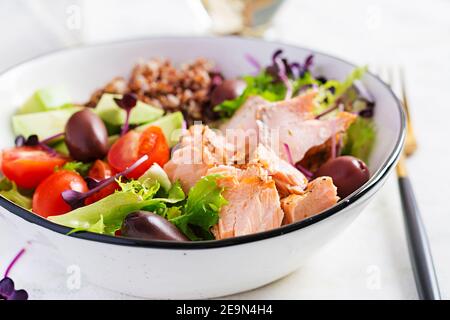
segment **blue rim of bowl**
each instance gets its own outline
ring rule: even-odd
[[[330,217],[353,204],[372,190],[377,184],[381,183],[395,165],[401,153],[405,138],[406,121],[404,112],[400,102],[390,87],[375,74],[367,72],[384,86],[395,100],[400,117],[400,128],[395,147],[387,159],[376,173],[368,182],[346,198],[342,200],[335,206],[309,218],[271,230],[254,234],[219,240],[185,242],[146,240],[113,236],[88,232],[69,233],[72,229],[52,222],[29,211],[0,196],[0,206],[26,221],[60,234],[75,238],[115,245],[164,249],[179,249],[183,250],[200,249],[212,249],[250,243],[276,237],[296,231],[309,226]],[[243,41],[268,42],[283,47],[300,49],[331,58],[354,68],[356,65],[338,57],[299,46],[273,41],[263,40],[252,38],[201,36],[178,37],[174,36],[164,37],[150,37],[95,44],[66,49],[61,49],[45,53],[17,64],[0,73],[0,77],[9,71],[39,59],[63,52],[80,50],[97,47],[116,45],[144,41],[161,40],[216,39],[233,39],[237,41]]]

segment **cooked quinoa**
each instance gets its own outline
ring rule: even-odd
[[[177,68],[168,59],[154,59],[136,64],[131,73],[129,80],[122,77],[118,77],[111,80],[105,87],[94,92],[86,106],[95,107],[100,98],[103,93],[112,93],[123,94],[129,92],[137,94],[139,99],[156,107],[162,108],[169,113],[177,111],[181,111],[184,115],[186,120],[189,124],[196,120],[209,120],[213,117],[212,112],[209,112],[210,106],[210,92],[213,84],[212,77],[217,74],[214,70],[214,65],[206,59],[201,58],[189,63],[184,64]]]

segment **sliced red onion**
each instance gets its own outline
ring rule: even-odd
[[[121,177],[125,176],[133,171],[143,163],[149,159],[148,155],[144,155],[139,159],[132,165],[123,171],[109,178],[103,180],[97,183],[95,187],[84,193],[72,190],[67,190],[62,192],[61,195],[65,202],[70,205],[72,209],[75,209],[84,206],[85,199],[91,196]]]

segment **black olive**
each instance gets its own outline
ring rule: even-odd
[[[127,215],[122,225],[121,232],[121,236],[136,238],[140,239],[155,240],[189,241],[190,240],[171,223],[162,217],[151,212],[143,211],[137,211]]]
[[[370,176],[369,170],[366,164],[361,160],[352,156],[341,156],[330,160],[320,167],[315,174],[315,177],[328,176],[332,178],[334,184],[337,188],[337,193],[340,198],[345,198],[356,190],[369,180]]]
[[[108,134],[105,125],[98,115],[88,109],[84,109],[72,115],[68,121],[65,128],[65,141],[70,153],[71,157],[76,160],[86,162],[92,161],[98,159],[104,158],[108,150]]]
[[[232,100],[238,97],[242,94],[246,87],[246,82],[242,80],[238,79],[226,79],[219,85],[214,88],[211,94],[211,106],[215,106],[227,100]]]

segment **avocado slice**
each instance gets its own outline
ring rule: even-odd
[[[26,137],[35,134],[42,140],[50,137],[59,133],[64,132],[66,123],[73,113],[82,110],[82,107],[69,107],[63,109],[51,111],[14,115],[12,118],[13,131],[15,135],[22,135]]]
[[[146,129],[151,126],[157,126],[161,128],[165,136],[168,143],[169,147],[175,146],[178,142],[182,132],[183,123],[184,119],[181,112],[174,112],[163,117],[153,122],[142,125],[135,128],[135,130],[142,132]],[[109,142],[111,146],[119,137],[118,135],[114,135],[109,137]]]
[[[94,110],[100,117],[102,120],[111,125],[120,126],[125,123],[126,116],[126,112],[115,104],[114,98],[121,98],[123,95],[105,93],[102,96]],[[154,121],[162,116],[164,112],[163,110],[152,106],[141,101],[138,101],[136,107],[133,108],[130,115],[129,124],[134,125],[138,125],[149,122]]]
[[[72,106],[70,97],[65,89],[61,87],[49,87],[40,89],[34,92],[18,110],[17,114],[24,114],[40,112],[55,110],[65,108]]]

